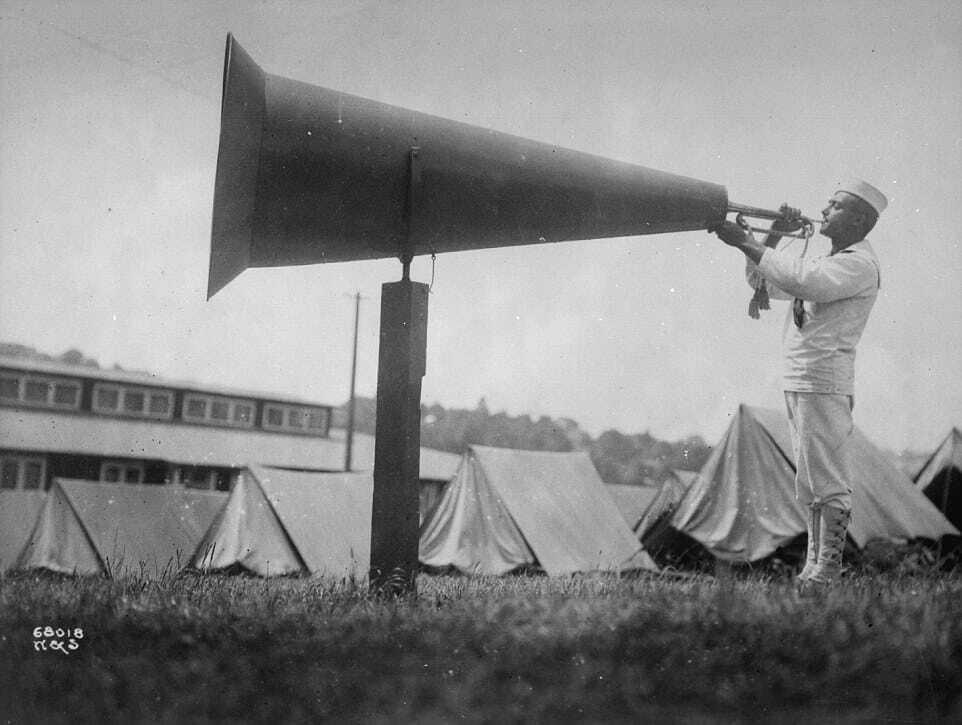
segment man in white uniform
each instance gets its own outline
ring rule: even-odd
[[[727,244],[741,250],[747,257],[750,277],[761,275],[771,298],[794,299],[783,328],[784,390],[796,461],[795,497],[808,508],[808,554],[799,581],[827,586],[838,579],[845,539],[852,512],[851,482],[858,472],[853,470],[851,448],[853,426],[855,350],[877,296],[880,283],[879,263],[866,237],[888,203],[881,191],[859,179],[840,185],[824,209],[820,233],[832,240],[831,252],[821,256],[805,254],[803,241],[792,239],[782,245],[780,232],[790,232],[800,227],[797,211],[784,207],[788,220],[776,220],[764,244],[757,242],[737,224],[727,221],[712,229]]]

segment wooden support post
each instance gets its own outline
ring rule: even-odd
[[[428,285],[405,279],[382,285],[375,443],[374,486],[369,580],[371,590],[382,594],[397,595],[415,592],[418,565],[420,420],[421,381],[425,371]]]

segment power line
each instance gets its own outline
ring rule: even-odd
[[[33,23],[39,26],[48,28],[64,36],[85,48],[99,54],[108,56],[139,71],[139,75],[146,75],[155,77],[178,89],[197,97],[207,102],[216,101],[208,94],[200,92],[172,79],[152,68],[143,65],[130,58],[108,48],[101,44],[82,35],[73,33],[47,21],[28,17],[21,19]],[[41,58],[50,56],[40,56],[31,60],[12,65],[6,65],[5,70],[31,65]],[[177,65],[185,65],[200,60],[203,56],[178,63]],[[123,39],[131,36],[119,36]]]
[[[353,296],[355,304],[352,363],[350,385],[350,394],[348,404],[345,447],[345,471],[351,471],[352,461],[352,449],[355,419],[355,411],[356,397],[355,393],[357,361],[360,306],[362,299],[367,299],[361,295],[359,290]]]

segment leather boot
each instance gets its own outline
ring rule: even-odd
[[[807,552],[804,567],[797,577],[798,581],[802,582],[808,579],[814,570],[817,562],[819,547],[820,509],[817,505],[813,504],[808,507],[807,530]]]
[[[825,505],[821,507],[821,513],[819,527],[817,563],[807,579],[811,584],[832,584],[838,579],[840,574],[847,529],[851,518],[851,512],[831,505]]]

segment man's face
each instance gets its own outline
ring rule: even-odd
[[[845,192],[839,191],[829,200],[826,206],[822,211],[823,220],[820,230],[821,234],[830,238],[845,238],[858,235],[861,224],[861,214],[854,209],[857,202],[856,198]]]

